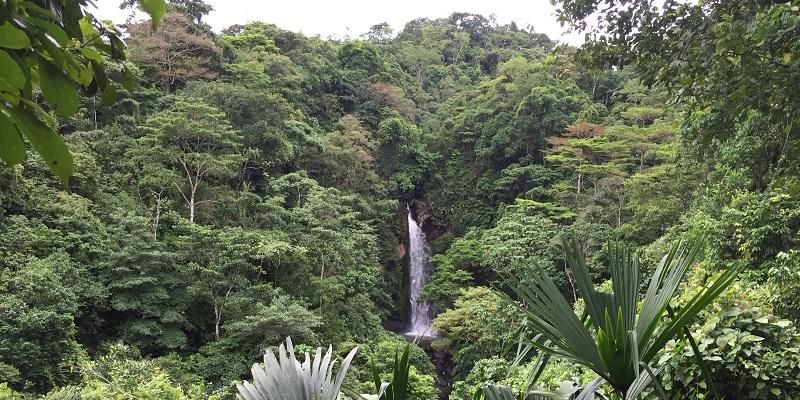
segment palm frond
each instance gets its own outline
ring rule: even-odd
[[[571,306],[550,277],[543,273],[537,273],[530,279],[531,283],[523,283],[516,278],[512,278],[511,287],[523,304],[515,302],[503,294],[500,294],[526,314],[531,325],[558,349],[554,352],[571,358],[578,354],[582,356],[574,357],[593,369],[601,369],[602,363],[593,338],[575,314]]]
[[[686,326],[706,307],[710,304],[727,289],[736,277],[740,268],[737,266],[729,269],[717,278],[711,285],[704,288],[700,291],[690,300],[686,304],[667,324],[654,339],[644,356],[645,359],[651,359],[671,340],[681,334],[681,330]]]
[[[582,388],[579,395],[574,400],[589,400],[594,399],[597,391],[600,387],[605,381],[602,377],[598,377]]]
[[[658,327],[668,306],[670,301],[675,295],[681,282],[685,276],[690,266],[694,264],[701,253],[703,247],[704,239],[700,238],[686,245],[682,243],[672,247],[668,254],[664,256],[658,265],[652,277],[643,301],[642,308],[637,321],[637,333],[640,338],[650,337]],[[646,341],[642,343],[640,349],[647,345]]]
[[[277,356],[271,351],[265,352],[263,365],[254,364],[251,370],[253,378],[253,383],[245,381],[237,385],[237,400],[336,400],[339,395],[345,375],[356,353],[357,348],[352,349],[343,360],[336,376],[333,376],[332,348],[330,346],[324,356],[320,347],[311,359],[307,353],[303,362],[299,362],[295,355],[291,339],[287,338],[285,343],[279,347]]]
[[[586,307],[590,320],[596,329],[600,328],[600,324],[604,317],[605,312],[600,299],[594,287],[591,276],[583,255],[577,242],[574,237],[565,237],[563,243],[567,261],[570,266],[572,273],[581,296],[585,299]]]
[[[739,269],[733,268],[725,272],[711,284],[700,291],[673,316],[665,317],[670,302],[675,296],[686,274],[702,252],[703,239],[676,244],[658,263],[640,303],[642,280],[639,261],[632,251],[620,243],[611,243],[608,248],[608,268],[611,275],[612,293],[602,293],[595,290],[590,273],[579,247],[574,238],[564,238],[565,254],[577,287],[585,302],[588,321],[578,319],[571,306],[550,277],[543,273],[536,273],[524,280],[513,277],[509,279],[509,285],[518,301],[500,292],[501,297],[522,311],[530,324],[546,341],[533,341],[530,345],[542,351],[588,367],[598,374],[600,380],[607,382],[621,395],[634,388],[639,391],[656,382],[649,366],[670,340],[678,338],[689,323],[733,282]],[[495,389],[494,394],[504,393]]]

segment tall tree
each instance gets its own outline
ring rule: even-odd
[[[352,115],[346,115],[339,120],[338,129],[325,135],[319,162],[321,164],[316,168],[323,184],[334,186],[348,191],[361,192],[378,191],[381,187],[380,182],[374,168],[375,160],[374,156],[378,143],[370,137],[371,133],[362,127],[358,119]]]
[[[258,247],[259,238],[257,234],[237,228],[214,229],[197,226],[192,228],[182,239],[186,243],[184,256],[188,263],[195,277],[191,290],[194,294],[207,299],[213,309],[213,337],[218,341],[221,336],[221,327],[229,305],[233,298],[237,295],[252,282],[253,276],[258,272],[253,257]]]
[[[215,182],[223,182],[236,177],[245,159],[240,149],[241,141],[238,133],[232,129],[223,112],[197,99],[187,98],[178,98],[175,104],[169,109],[156,114],[148,119],[143,129],[145,134],[139,141],[141,146],[138,151],[156,162],[160,163],[180,177],[182,182],[176,180],[172,182],[185,202],[189,212],[189,221],[195,223],[197,205],[214,200],[210,198],[199,199],[199,190],[205,185]]]
[[[74,316],[78,307],[76,293],[59,273],[57,265],[70,262],[62,255],[41,260],[33,259],[14,272],[3,272],[0,282],[0,328],[0,375],[0,379],[7,380],[16,388],[45,392],[54,386],[67,383],[69,376],[67,365],[76,362],[80,351],[75,336]]]
[[[164,90],[171,91],[183,87],[191,80],[210,80],[218,75],[219,60],[221,53],[211,36],[201,28],[196,26],[189,16],[179,11],[172,11],[164,17],[160,29],[155,32],[151,31],[148,26],[142,23],[136,23],[128,25],[130,52],[130,58],[150,71]]]
[[[169,0],[169,3],[173,5],[177,8],[183,11],[197,24],[201,24],[202,18],[208,15],[208,14],[215,9],[209,4],[202,0]]]
[[[736,124],[746,123],[754,112],[765,116],[778,128],[771,138],[781,149],[773,168],[784,169],[783,178],[798,184],[796,172],[800,166],[797,150],[800,133],[800,107],[795,97],[800,81],[800,21],[797,17],[800,2],[796,0],[735,1],[719,0],[696,2],[666,1],[658,7],[648,0],[623,1],[619,0],[586,1],[572,0],[557,0],[559,20],[575,29],[587,32],[588,42],[584,45],[583,60],[602,66],[635,65],[646,85],[662,84],[687,105],[694,118],[703,128],[695,131],[697,140],[704,145],[714,144],[713,139],[732,139]]]
[[[188,298],[185,283],[190,277],[186,264],[178,260],[177,254],[169,250],[165,244],[156,240],[149,232],[147,219],[129,214],[113,216],[114,242],[103,273],[107,280],[106,285],[110,293],[110,305],[115,314],[118,333],[128,344],[134,344],[146,353],[156,353],[184,348],[187,343],[187,337],[185,332],[189,330],[190,324],[185,315],[188,305]]]

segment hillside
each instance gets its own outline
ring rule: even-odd
[[[569,266],[569,239],[584,253],[591,283],[610,293],[616,242],[640,257],[645,283],[674,243],[703,239],[704,245],[671,303],[679,312],[701,288],[734,267],[740,272],[728,289],[686,323],[706,362],[698,365],[683,330],[652,361],[664,390],[681,399],[713,398],[700,366],[707,368],[722,399],[800,399],[800,279],[797,106],[800,35],[797,1],[739,7],[720,1],[714,12],[734,14],[732,23],[711,12],[716,28],[682,26],[710,43],[660,42],[633,29],[607,38],[637,38],[629,53],[565,46],[535,31],[470,13],[412,20],[398,33],[380,22],[358,39],[338,40],[305,36],[264,22],[235,25],[215,34],[202,20],[209,10],[176,0],[154,32],[149,21],[126,25],[128,86],[115,85],[116,95],[82,93],[74,113],[64,116],[43,72],[29,102],[39,104],[74,159],[74,170],[63,183],[46,153],[31,150],[20,164],[0,166],[0,381],[0,398],[65,398],[68,391],[83,399],[233,399],[236,383],[251,378],[250,366],[289,336],[300,351],[332,345],[338,357],[359,346],[345,384],[361,393],[374,393],[369,359],[388,377],[411,314],[409,218],[418,224],[430,254],[430,274],[420,295],[431,307],[433,338],[411,348],[409,388],[414,398],[467,400],[488,383],[520,388],[539,359],[536,350],[519,356],[518,343],[534,340],[537,325],[505,298],[520,299],[511,279],[529,283],[545,273],[579,315],[588,308],[580,278]],[[583,386],[598,376],[583,363],[555,357],[543,368],[537,386],[556,391],[566,379]],[[582,2],[559,1],[565,21],[579,22],[585,15],[568,5]],[[606,50],[624,48],[630,41],[608,39]],[[695,45],[719,51],[704,57]],[[657,398],[653,389],[641,398]]]

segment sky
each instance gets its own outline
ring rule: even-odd
[[[566,34],[555,18],[554,9],[549,0],[395,0],[391,1],[369,0],[221,0],[205,0],[215,8],[205,19],[217,32],[231,25],[257,21],[272,23],[284,29],[322,37],[355,38],[368,31],[369,27],[380,22],[388,22],[397,32],[409,21],[421,17],[434,18],[445,17],[454,12],[467,12],[494,16],[501,25],[513,21],[521,28],[531,25],[536,32],[545,33],[552,39],[575,45],[582,43],[582,35],[574,33]],[[119,10],[119,0],[95,0],[98,8],[95,15],[102,19],[109,19],[117,23],[123,23],[131,12]]]

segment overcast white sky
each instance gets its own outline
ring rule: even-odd
[[[410,20],[421,17],[436,18],[445,17],[454,12],[471,12],[488,16],[493,14],[501,24],[513,21],[521,28],[531,24],[537,32],[545,33],[553,39],[572,44],[581,44],[583,35],[573,33],[564,36],[563,30],[555,20],[554,9],[549,0],[395,0],[391,1],[369,0],[284,0],[280,1],[264,0],[205,0],[216,9],[205,19],[217,32],[231,25],[255,21],[273,23],[284,29],[301,32],[307,35],[334,36],[338,38],[357,37],[368,30],[371,25],[387,21],[397,32]],[[119,10],[119,0],[96,0],[98,7],[96,16],[102,19],[110,19],[117,23],[124,22],[129,13]]]

